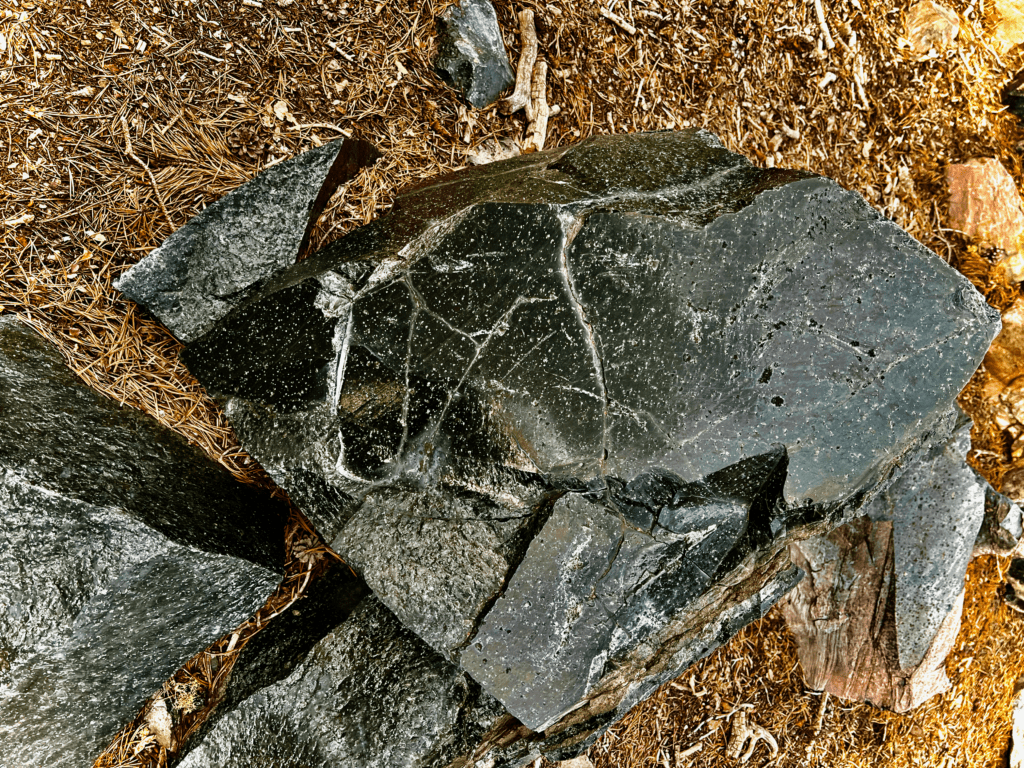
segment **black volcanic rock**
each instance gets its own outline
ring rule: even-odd
[[[286,679],[251,696],[217,723],[204,740],[181,761],[180,768],[237,768],[257,766],[280,768],[327,768],[338,765],[365,768],[414,768],[446,765],[455,757],[472,751],[486,729],[504,711],[465,674],[444,659],[403,626],[375,597],[370,596],[341,624],[315,647],[306,660]]]
[[[306,246],[313,226],[336,188],[353,178],[360,168],[373,163],[380,155],[373,146],[361,140],[339,139],[272,166],[251,181],[213,203],[154,250],[147,259],[121,276],[115,283],[117,288],[156,316],[180,341],[188,342],[198,337],[245,298],[248,291],[292,265]]]
[[[721,643],[790,588],[799,577],[785,554],[789,543],[847,520],[884,488],[901,466],[934,444],[936,431],[998,330],[998,317],[967,281],[866,204],[831,181],[801,172],[756,168],[702,130],[600,138],[447,176],[399,194],[394,210],[270,280],[183,352],[185,361],[211,394],[221,399],[240,439],[402,622],[452,662],[460,663],[529,728],[568,734],[557,749],[567,755],[657,685]],[[540,649],[562,648],[557,666]]]
[[[930,447],[918,453],[892,483],[859,511],[864,515],[827,534],[791,545],[793,560],[811,575],[788,597],[783,610],[796,641],[807,685],[849,699],[865,700],[898,711],[907,711],[951,686],[943,664],[959,628],[966,570],[986,515],[989,519],[981,537],[990,547],[1011,534],[996,519],[1014,527],[1008,499],[999,519],[998,494],[964,462],[970,446],[970,422],[957,407],[938,429]]]
[[[141,412],[121,406],[85,385],[65,364],[57,349],[9,315],[0,322],[0,470],[12,472],[29,484],[90,506],[117,508],[174,541],[249,560],[280,572],[284,561],[283,528],[288,508],[264,490],[237,482],[228,471],[177,434]]]
[[[533,541],[503,595],[486,615],[470,646],[460,655],[463,667],[528,727],[541,732],[584,699],[592,686],[617,666],[619,658],[671,623],[677,613],[689,606],[750,553],[771,543],[773,529],[781,531],[782,488],[786,475],[787,454],[783,449],[740,462],[694,483],[670,484],[666,502],[650,491],[651,480],[642,476],[619,496],[613,493],[610,509],[601,498],[591,500],[574,493],[560,498],[549,521]],[[654,523],[640,530],[620,511],[629,503],[646,505],[654,510]],[[659,485],[669,485],[662,476]]]
[[[17,756],[19,765],[48,766],[89,765],[118,729],[181,663],[248,617],[278,585],[282,553],[282,507],[264,493],[242,485],[184,440],[140,413],[121,408],[83,385],[65,366],[57,350],[11,316],[0,321],[0,562],[0,759]]]
[[[462,93],[465,99],[475,107],[482,108],[494,102],[503,90],[514,85],[514,76],[504,46],[494,7],[489,0],[460,0],[458,5],[450,5],[436,20],[438,32],[438,52],[434,62],[435,71],[449,85]]]

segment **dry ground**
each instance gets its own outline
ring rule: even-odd
[[[385,157],[336,196],[317,234],[321,243],[384,212],[398,186],[464,165],[466,152],[490,138],[522,138],[523,117],[465,109],[431,72],[435,16],[447,3],[440,0],[0,0],[0,225],[0,312],[15,312],[55,342],[84,380],[122,402],[140,408],[200,445],[246,481],[270,482],[238,446],[222,415],[177,360],[178,346],[165,330],[119,296],[110,282],[196,212],[267,165],[342,134],[373,140]],[[515,11],[533,7],[538,20],[541,54],[550,64],[550,100],[563,109],[551,122],[548,146],[563,145],[594,134],[702,125],[757,163],[811,169],[854,189],[973,280],[1002,309],[1019,291],[990,278],[991,259],[945,227],[945,165],[979,155],[997,156],[1020,183],[1019,124],[999,105],[998,90],[1022,63],[1016,51],[1000,59],[985,42],[984,0],[950,0],[962,23],[957,44],[946,53],[915,62],[902,41],[905,0],[825,0],[827,23],[836,47],[827,49],[812,3],[805,0],[603,0],[637,30],[631,34],[600,16],[597,2],[495,2],[514,62],[518,51]],[[724,724],[735,707],[745,706],[780,739],[783,765],[996,766],[1007,746],[1012,683],[1024,670],[1018,626],[995,597],[999,564],[990,558],[972,565],[963,633],[948,666],[955,688],[905,717],[833,701],[825,708],[820,733],[813,738],[820,700],[802,688],[792,645],[776,618],[763,621],[639,708],[591,751],[599,767],[723,765]],[[972,460],[997,484],[1010,465],[1007,439],[984,420],[976,431]],[[161,753],[132,725],[104,757],[103,764],[156,765]],[[183,675],[206,674],[204,686],[217,674],[200,655]],[[963,401],[985,419],[977,381]],[[763,746],[749,764],[768,762]],[[675,759],[696,742],[702,751]],[[265,611],[287,598],[283,590]]]

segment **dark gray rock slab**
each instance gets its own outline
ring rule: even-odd
[[[249,639],[233,661],[229,671],[224,676],[221,688],[212,694],[213,707],[206,719],[182,750],[179,744],[168,762],[173,766],[193,744],[197,743],[220,722],[221,718],[257,692],[287,677],[307,656],[310,650],[350,615],[370,594],[367,585],[346,565],[329,556],[321,566],[314,566],[311,579],[301,597]],[[172,714],[176,704],[171,701]]]
[[[122,408],[85,386],[66,368],[56,348],[13,318],[0,319],[0,568],[0,756],[18,755],[18,765],[88,765],[139,707],[180,664],[244,620],[263,603],[277,585],[282,564],[283,507],[264,492],[243,486],[186,441],[140,413]]]
[[[438,52],[434,62],[435,71],[450,86],[461,92],[465,99],[475,107],[482,108],[496,101],[501,92],[514,84],[514,75],[503,42],[494,7],[489,0],[460,0],[459,5],[451,4],[436,20],[438,35]]]
[[[50,766],[90,765],[122,725],[131,720],[145,700],[186,660],[249,617],[278,585],[278,573],[245,560],[175,543],[117,508],[93,506],[30,484],[9,471],[0,480],[0,502],[5,512],[0,524],[0,744],[0,756],[18,756],[17,765]]]
[[[197,338],[241,301],[248,291],[292,265],[306,246],[313,227],[336,188],[353,178],[360,168],[373,163],[379,155],[371,145],[358,139],[339,139],[272,166],[245,185],[214,202],[115,282],[117,288],[157,317],[180,341],[187,342]]]
[[[58,350],[32,330],[10,316],[0,319],[0,470],[13,472],[34,486],[98,507],[118,508],[173,540],[215,552],[248,559],[279,571],[283,568],[284,550],[282,533],[287,507],[264,490],[237,482],[229,472],[177,434],[141,412],[121,406],[85,385],[65,364]]]
[[[484,731],[502,712],[499,704],[482,692],[467,675],[441,657],[401,623],[379,600],[370,596],[344,622],[322,640],[288,678],[254,694],[220,720],[180,764],[182,768],[261,768],[316,768],[342,765],[363,768],[408,768],[447,765],[460,755],[472,752]]]
[[[998,317],[968,282],[860,199],[829,180],[799,172],[756,168],[702,130],[600,138],[443,177],[399,194],[393,212],[353,232],[265,283],[185,350],[183,359],[211,394],[221,399],[240,439],[347,560],[356,564],[381,601],[448,660],[470,664],[482,678],[484,638],[494,650],[487,663],[520,675],[508,688],[489,678],[490,691],[534,729],[572,708],[554,727],[605,717],[670,666],[664,661],[688,642],[777,584],[793,585],[785,545],[851,518],[905,465],[936,442],[936,431],[998,330]],[[561,604],[541,590],[547,614],[526,613],[525,573],[561,578],[570,565],[573,546],[590,553],[579,576],[596,590]],[[549,650],[563,629],[565,677],[525,642],[501,647],[496,636],[513,601],[532,622],[522,633]],[[754,460],[763,462],[742,491],[675,498],[724,471],[739,485]],[[549,676],[551,690],[525,687],[530,669]],[[700,555],[683,542],[714,526]],[[763,465],[769,456],[788,457],[788,467]]]
[[[873,519],[893,519],[896,628],[900,666],[906,670],[920,664],[945,618],[954,607],[964,588],[964,578],[985,512],[987,486],[965,462],[970,446],[970,420],[959,412],[962,418],[945,444],[937,444],[921,454],[891,486],[864,510]]]
[[[672,483],[668,477],[643,478],[612,496],[611,505],[570,493],[558,501],[549,520],[534,540],[506,589],[483,620],[470,646],[461,655],[462,666],[531,730],[543,731],[580,705],[596,685],[617,667],[620,657],[674,622],[677,613],[684,613],[721,575],[734,569],[741,559],[772,542],[772,522],[781,506],[787,458],[784,448],[708,476],[701,483]],[[626,503],[653,505],[655,521],[645,530],[636,528],[621,510]]]

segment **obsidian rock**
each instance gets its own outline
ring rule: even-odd
[[[264,490],[237,482],[230,473],[180,436],[139,411],[121,406],[82,383],[67,367],[57,350],[33,331],[10,316],[0,322],[0,470],[13,473],[31,485],[95,507],[117,508],[172,540],[222,554],[245,558],[280,573],[284,558],[283,528],[288,508]]]
[[[461,92],[465,99],[475,107],[482,108],[494,102],[502,91],[514,84],[514,76],[504,46],[494,7],[489,0],[460,0],[459,4],[449,6],[436,20],[438,35],[438,53],[434,62],[435,71],[450,86]]]
[[[181,768],[326,768],[343,765],[364,768],[411,768],[446,764],[473,749],[486,728],[504,712],[464,673],[427,646],[371,595],[338,627],[317,644],[306,660],[286,679],[256,693],[220,720],[203,741],[180,762]]]
[[[893,520],[896,633],[899,663],[903,669],[911,669],[921,663],[941,624],[953,608],[964,588],[964,578],[985,513],[987,484],[965,462],[970,446],[971,421],[957,408],[955,412],[956,425],[947,439],[920,453],[888,488],[862,511],[873,520]]]
[[[175,232],[145,260],[121,276],[114,285],[157,317],[181,341],[188,342],[201,335],[239,303],[256,286],[292,265],[305,247],[315,223],[336,188],[353,178],[360,168],[373,163],[380,155],[372,145],[358,139],[339,139],[272,166],[245,185],[214,202],[183,227]]]
[[[932,446],[940,423],[998,331],[998,317],[969,283],[852,193],[809,173],[755,168],[703,130],[600,138],[443,177],[399,195],[393,212],[353,232],[262,285],[183,353],[185,362],[224,407],[241,440],[402,622],[450,661],[461,663],[528,728],[540,729],[571,708],[579,739],[558,747],[566,755],[664,679],[728,638],[796,582],[785,552],[789,541],[847,520],[884,488],[901,465]],[[556,666],[538,649],[556,647],[556,637],[566,640]]]
[[[115,733],[181,663],[248,617],[276,587],[282,562],[282,507],[265,493],[243,486],[184,440],[140,413],[124,409],[84,386],[65,366],[57,350],[11,316],[0,321],[0,549],[0,756],[24,766],[89,765]]]

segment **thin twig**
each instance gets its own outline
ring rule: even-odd
[[[825,18],[824,9],[822,5],[822,0],[814,0],[814,5],[816,14],[820,28],[824,37],[825,44],[827,49],[831,50],[835,48],[835,43],[832,37]]]

